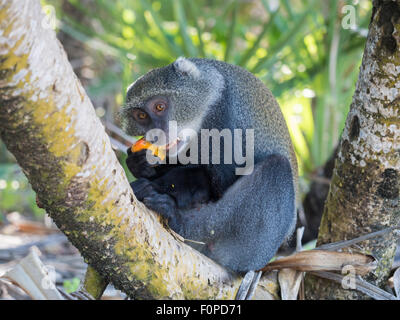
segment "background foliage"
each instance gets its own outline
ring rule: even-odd
[[[168,64],[180,56],[214,58],[239,65],[252,72],[265,82],[279,101],[290,130],[300,165],[301,187],[304,192],[317,169],[329,158],[339,138],[352,97],[364,46],[371,12],[370,0],[332,0],[328,1],[306,0],[201,0],[197,1],[181,0],[48,0],[42,2],[50,13],[55,9],[59,38],[67,50],[71,63],[87,90],[96,108],[97,114],[106,123],[119,123],[115,116],[119,108],[124,102],[124,93],[128,85],[150,69]],[[36,207],[33,194],[12,158],[0,144],[0,215],[14,210],[39,214],[40,210]],[[354,8],[355,19],[353,28],[344,28],[342,23],[347,13],[343,9],[346,4]]]

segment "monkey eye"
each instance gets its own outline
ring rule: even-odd
[[[133,114],[136,120],[141,121],[146,120],[148,118],[148,114],[145,112],[141,110],[135,110],[134,109]]]
[[[144,119],[147,118],[147,114],[143,112],[140,112],[138,115],[138,116],[140,119]]]
[[[163,102],[157,102],[156,104],[155,102],[154,108],[156,112],[161,112],[165,110],[166,108],[166,104]]]

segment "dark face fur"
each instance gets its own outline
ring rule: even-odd
[[[145,135],[150,129],[161,129],[169,138],[169,125],[170,121],[176,121],[178,135],[184,129],[191,129],[199,133],[203,119],[209,108],[219,98],[224,85],[222,77],[214,68],[206,65],[197,65],[190,60],[183,58],[179,58],[174,63],[162,68],[152,70],[140,78],[130,86],[127,93],[126,104],[121,113],[121,118],[124,130],[131,135]]]

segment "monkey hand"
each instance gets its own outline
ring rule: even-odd
[[[126,160],[127,167],[136,178],[150,178],[155,176],[157,172],[156,171],[155,166],[148,163],[146,156],[147,152],[145,149],[137,152],[132,152],[130,147],[127,151],[128,156]]]
[[[154,211],[159,214],[168,221],[169,227],[179,234],[181,225],[176,203],[173,197],[167,194],[161,193],[156,190],[156,186],[149,180],[144,178],[141,178],[131,183],[131,186],[135,195],[138,200],[142,202],[150,209]]]

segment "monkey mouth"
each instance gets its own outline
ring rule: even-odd
[[[187,146],[190,139],[186,138],[182,138],[178,136],[178,137],[172,140],[168,143],[163,145],[157,144],[157,140],[150,142],[153,153],[155,155],[163,159],[166,157],[177,157],[186,147]]]
[[[168,150],[168,156],[171,157],[175,157],[179,154],[180,154],[182,150],[184,150],[187,145],[188,142],[187,139],[183,139],[179,137],[178,137],[169,143],[162,147],[167,152]]]
[[[169,150],[173,148],[179,144],[182,141],[179,137],[177,138],[171,142],[163,146],[164,151],[165,150]]]

